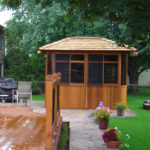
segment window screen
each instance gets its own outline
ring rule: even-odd
[[[88,61],[102,61],[103,59],[103,55],[94,54],[90,54],[89,56],[88,54]]]
[[[84,63],[71,63],[71,82],[74,83],[84,83]]]
[[[116,55],[104,55],[104,61],[118,61],[118,56]]]
[[[47,74],[52,74],[52,54],[48,54],[47,57]]]
[[[108,63],[109,64],[105,63],[104,66],[104,83],[117,83],[118,77],[118,64],[116,64],[110,63],[112,64]]]
[[[124,54],[122,54],[121,59],[121,83],[122,85],[126,85],[126,55]]]
[[[96,84],[101,85],[102,83],[102,65],[103,67],[102,63],[89,63],[88,66],[88,83],[91,84]]]
[[[84,55],[71,55],[71,60],[78,61],[83,61],[84,59]]]
[[[92,84],[101,85],[102,83],[102,73],[103,75],[102,71],[103,72],[102,68],[103,66],[102,62],[103,60],[103,55],[93,54],[89,54],[88,57],[88,84]]]
[[[56,73],[59,72],[61,73],[61,82],[64,83],[69,83],[69,62],[56,62]]]
[[[69,54],[56,54],[56,60],[69,60]]]

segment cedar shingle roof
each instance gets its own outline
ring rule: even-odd
[[[118,44],[114,41],[105,38],[99,37],[70,37],[52,43],[41,47],[39,49],[40,52],[45,51],[124,51],[135,52],[136,50],[136,48],[128,48],[128,46],[122,47],[118,46]]]

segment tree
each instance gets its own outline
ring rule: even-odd
[[[20,45],[17,38],[12,34],[6,30],[5,33],[7,35],[6,42],[7,47],[6,64],[5,75],[7,75],[9,77],[13,78],[17,80],[20,80],[25,79],[27,74],[26,73],[24,70],[24,69],[26,66],[29,58],[27,57],[29,56],[24,53],[24,52],[20,50]],[[7,44],[8,43],[10,44]],[[19,44],[16,44],[17,43]]]
[[[144,0],[123,0],[119,1],[105,0],[79,0],[68,0],[70,8],[68,9],[70,14],[72,15],[73,11],[79,10],[82,17],[89,20],[94,19],[100,17],[105,17],[105,18],[110,20],[115,21],[119,24],[122,23],[122,24],[126,24],[127,28],[127,32],[130,34],[130,38],[129,43],[132,44],[139,39],[145,41],[145,39],[149,38],[150,24],[150,15],[149,11],[150,5],[150,1]],[[16,8],[24,2],[23,0],[12,0],[14,1],[8,0],[1,0],[0,3],[1,4],[8,7],[9,8]],[[63,1],[59,0],[56,1],[52,0],[35,0],[36,4],[42,4],[43,7],[48,7],[54,3],[52,2],[59,2],[63,3]]]
[[[83,0],[71,0],[65,1],[56,0],[61,3],[56,3],[52,0],[41,0],[43,1],[35,0],[30,1],[14,0],[12,3],[8,0],[1,0],[1,3],[7,6],[16,10],[16,13],[13,20],[17,20],[16,25],[21,31],[21,37],[23,45],[22,48],[31,55],[34,56],[36,52],[37,48],[48,43],[61,39],[68,36],[80,36],[84,35],[89,36],[102,36],[116,41],[123,46],[124,43],[137,48],[139,52],[139,56],[133,56],[129,58],[129,76],[131,84],[137,84],[139,74],[150,66],[149,58],[150,58],[149,52],[150,46],[149,40],[150,38],[150,26],[149,1],[143,0],[127,0],[117,1],[103,0],[99,1],[99,0],[94,1],[90,0],[87,1]],[[138,89],[134,89],[135,93],[136,93]]]
[[[17,80],[44,80],[44,71],[45,67],[44,65],[45,59],[43,56],[37,55],[37,51],[39,47],[52,42],[59,40],[68,36],[86,35],[91,31],[92,25],[84,21],[80,20],[79,16],[76,13],[70,17],[65,18],[65,10],[66,6],[55,3],[51,6],[44,8],[41,3],[36,4],[35,0],[31,1],[26,1],[19,6],[15,11],[11,20],[7,23],[6,32],[6,38],[7,42],[6,45],[8,50],[6,57],[6,69],[5,74],[9,77],[11,77]]]
[[[87,1],[83,0],[69,0],[70,7],[69,12],[71,13],[75,10],[77,10],[81,12],[83,17],[84,18],[88,20],[93,20],[98,17],[102,17],[111,21],[109,22],[115,22],[116,25],[124,28],[124,35],[119,35],[115,36],[116,41],[122,44],[124,43],[137,48],[139,53],[139,56],[135,57],[129,57],[129,75],[130,83],[133,84],[137,84],[138,82],[138,77],[140,73],[149,68],[150,68],[150,15],[149,11],[150,7],[150,1],[144,0],[123,0],[119,1],[103,0],[94,0],[96,1],[90,0]],[[132,91],[132,92],[137,93],[138,93],[138,88],[134,87]]]

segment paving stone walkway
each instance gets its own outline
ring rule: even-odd
[[[61,115],[63,116],[63,120],[66,121],[70,121],[70,150],[110,150],[112,149],[107,149],[105,144],[104,143],[102,139],[102,135],[104,131],[99,129],[97,124],[94,123],[88,120],[87,116],[88,110],[82,110],[68,109],[65,109],[61,110]]]

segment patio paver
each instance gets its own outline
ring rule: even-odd
[[[62,111],[61,109],[61,115],[63,116],[63,120],[68,121],[70,121],[70,150],[112,150],[107,148],[106,147],[102,139],[102,135],[104,131],[103,130],[99,130],[98,125],[88,120],[87,116],[88,110],[67,109],[63,109]]]

